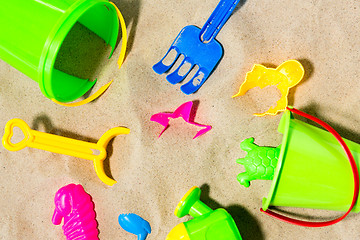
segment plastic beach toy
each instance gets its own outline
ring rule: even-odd
[[[170,119],[171,118],[175,119],[181,117],[185,120],[184,121],[195,126],[204,128],[197,132],[198,133],[194,136],[193,140],[194,139],[202,135],[211,130],[212,127],[208,125],[204,125],[193,122],[191,119],[193,103],[194,102],[190,101],[183,104],[179,107],[172,113],[160,113],[152,115],[150,120],[153,121],[157,122],[162,125],[164,126],[164,128],[160,134],[159,137],[161,136],[164,131],[168,128]]]
[[[240,173],[237,177],[238,181],[245,187],[249,187],[251,180],[261,179],[262,180],[272,180],[273,178],[275,168],[276,168],[280,151],[280,147],[275,148],[269,147],[260,147],[254,144],[254,138],[248,138],[241,143],[241,148],[248,153],[246,157],[238,159],[236,162],[245,166],[246,172]]]
[[[359,173],[357,167],[360,161],[360,145],[345,139],[342,139],[338,133],[327,124],[316,118],[298,110],[288,108],[282,118],[278,130],[283,134],[283,138],[279,153],[276,148],[269,157],[269,161],[278,162],[273,175],[273,179],[268,197],[263,199],[262,211],[269,215],[290,223],[302,226],[311,227],[322,227],[337,223],[347,216],[350,211],[356,212],[360,212],[360,203],[356,202],[359,194]],[[292,219],[281,215],[268,209],[272,206],[278,206],[347,211],[343,216],[337,219],[325,222],[310,222]],[[292,112],[314,121],[324,127],[328,132],[293,118]],[[253,151],[258,150],[264,156],[266,151],[260,147],[255,147],[250,141],[249,145],[251,149],[245,158],[249,158]],[[255,162],[264,161],[265,158],[257,159],[255,154],[252,156]]]
[[[7,34],[1,34],[0,39],[0,58],[19,70],[37,82],[45,96],[55,101],[64,103],[72,101],[80,97],[90,90],[97,81],[91,81],[73,76],[54,68],[55,61],[61,46],[64,40],[76,22],[80,23],[100,37],[108,44],[112,47],[111,57],[117,41],[119,29],[119,18],[121,24],[123,41],[121,58],[123,59],[122,55],[126,48],[126,27],[123,18],[115,5],[106,0],[69,0],[65,1],[55,0],[18,0],[16,1],[3,1],[0,10],[0,21],[2,24],[2,32]],[[101,89],[89,101],[100,95],[108,86]]]
[[[175,211],[175,215],[180,218],[188,214],[195,218],[187,222],[181,223],[171,230],[166,239],[167,240],[240,240],[242,239],[235,223],[232,217],[226,210],[221,208],[219,209],[213,210],[200,201],[201,190],[197,187],[192,187],[186,194],[179,203]]]
[[[54,213],[52,219],[53,224],[57,225],[61,224],[63,218],[64,219],[64,223],[62,228],[67,240],[87,239],[88,240],[99,240],[98,235],[99,233],[97,227],[96,214],[94,210],[94,203],[93,203],[90,195],[86,193],[84,189],[81,185],[70,184],[65,186],[58,190],[55,196],[55,208]]]
[[[73,139],[33,130],[21,119],[12,119],[5,125],[5,132],[2,141],[4,147],[10,151],[18,151],[26,147],[36,148],[39,149],[56,153],[68,155],[93,161],[95,170],[99,178],[106,184],[111,186],[116,183],[116,181],[108,177],[104,171],[103,162],[107,156],[106,147],[110,140],[114,137],[121,134],[127,134],[131,131],[127,128],[119,127],[113,128],[109,130],[101,137],[97,143],[91,143]],[[13,131],[15,127],[18,127],[23,133],[25,137],[21,142],[15,144],[10,141],[13,135]]]
[[[129,232],[138,236],[138,240],[144,240],[148,237],[146,236],[151,233],[151,227],[149,223],[145,220],[139,216],[133,213],[128,213],[130,214],[120,214],[118,220],[118,221],[120,225],[125,231]]]
[[[215,38],[228,19],[240,0],[221,0],[212,14],[205,24],[202,29],[195,26],[187,26],[182,29],[165,55],[158,63],[153,66],[153,70],[158,74],[162,74],[168,71],[174,64],[181,54],[185,57],[177,69],[167,76],[167,80],[172,84],[178,83],[184,80],[194,66],[198,65],[199,68],[191,80],[182,86],[180,90],[186,94],[191,94],[197,91],[205,82],[223,56],[223,49],[220,43]],[[172,64],[166,65],[162,62],[173,49],[178,53]],[[180,70],[186,65],[190,66],[188,71],[186,73],[182,74]]]
[[[277,106],[270,108],[267,112],[263,113],[257,113],[253,115],[257,116],[272,115],[276,115],[277,113],[285,110],[288,104],[287,98],[289,91],[289,89],[297,85],[302,79],[304,75],[304,69],[302,65],[298,61],[294,60],[289,60],[279,65],[276,69],[272,68],[267,68],[262,65],[258,64],[254,64],[252,71],[247,73],[245,80],[240,87],[239,91],[236,95],[232,96],[233,98],[244,95],[247,91],[253,88],[258,87],[262,89],[268,86],[276,86],[280,90],[281,96],[280,100],[277,101]]]

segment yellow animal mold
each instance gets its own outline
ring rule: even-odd
[[[279,112],[285,111],[288,104],[287,98],[289,91],[289,89],[297,85],[302,79],[304,75],[304,69],[300,62],[293,60],[288,60],[280,65],[276,68],[266,68],[265,66],[258,64],[254,64],[252,71],[247,73],[245,80],[240,87],[239,92],[235,95],[231,97],[233,98],[244,95],[247,91],[253,88],[258,87],[262,89],[268,86],[275,86],[279,89],[281,94],[281,98],[277,101],[277,105],[275,107],[271,107],[267,112],[263,113],[259,113],[253,114],[256,116],[275,115]]]

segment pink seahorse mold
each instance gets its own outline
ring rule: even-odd
[[[65,186],[58,190],[55,196],[55,210],[52,219],[53,224],[57,225],[61,224],[62,219],[64,219],[64,223],[62,228],[67,239],[68,240],[98,240],[98,234],[97,223],[95,219],[96,215],[94,208],[94,204],[91,199],[91,196],[85,192],[84,188],[80,185],[70,184]]]

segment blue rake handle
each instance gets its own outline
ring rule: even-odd
[[[207,21],[202,28],[200,32],[200,36],[202,41],[206,43],[206,42],[210,42],[213,38],[215,38],[232,13],[235,8],[240,1],[241,0],[221,0]]]

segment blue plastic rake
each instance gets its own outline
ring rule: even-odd
[[[198,69],[190,81],[181,86],[181,91],[186,94],[191,94],[197,91],[205,82],[223,56],[223,49],[220,43],[215,38],[234,10],[240,0],[221,0],[205,24],[202,29],[192,25],[184,27],[180,32],[163,58],[158,63],[153,66],[153,70],[158,74],[162,74],[169,71],[182,54],[184,58],[178,67],[165,78],[172,84],[177,84],[184,80],[193,68],[197,65]],[[166,65],[162,62],[172,50],[176,50],[176,56],[172,63]],[[190,67],[186,73],[182,74],[179,70],[185,65],[190,65]]]

